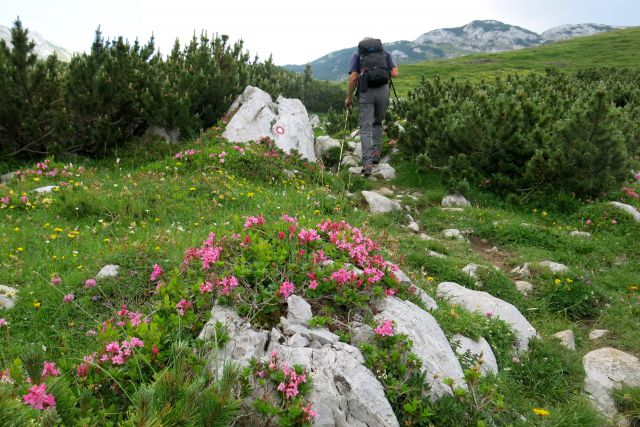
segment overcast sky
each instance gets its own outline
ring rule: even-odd
[[[561,24],[594,23],[623,26],[640,26],[640,0],[365,0],[356,1],[342,0],[270,0],[227,0],[223,1],[165,0],[0,0],[0,25],[10,26],[18,15],[24,26],[43,35],[48,40],[71,51],[85,51],[90,47],[96,28],[100,26],[105,37],[123,36],[131,41],[137,39],[145,43],[153,34],[162,53],[168,54],[177,37],[183,43],[202,30],[229,35],[232,40],[243,39],[245,49],[263,59],[272,54],[275,64],[304,64],[335,50],[353,46],[364,36],[380,37],[383,42],[415,39],[421,34],[439,28],[462,26],[475,19],[493,19],[539,32]]]

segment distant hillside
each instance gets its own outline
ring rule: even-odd
[[[615,30],[617,27],[595,24],[564,25],[547,30],[541,34],[519,27],[492,20],[480,21],[476,20],[462,27],[438,29],[423,34],[413,41],[397,41],[384,44],[386,50],[390,52],[397,64],[405,64],[434,59],[451,58],[477,53],[491,53],[516,50],[580,36]],[[357,48],[352,47],[332,52],[310,63],[315,78],[327,80],[343,80],[346,76],[350,57]],[[289,70],[300,72],[304,70],[305,65],[284,65]]]
[[[36,32],[29,30],[29,37],[36,43],[35,52],[37,56],[43,59],[54,53],[56,53],[59,59],[66,62],[70,61],[72,55],[69,51],[50,42],[45,40],[43,36]],[[0,39],[5,40],[11,48],[11,28],[0,25]]]
[[[405,93],[417,85],[421,78],[440,78],[447,79],[452,77],[471,80],[492,79],[496,76],[517,73],[521,74],[544,70],[549,67],[572,71],[595,66],[615,66],[640,67],[640,56],[637,51],[640,44],[640,28],[629,28],[586,37],[575,38],[541,46],[532,47],[516,51],[491,54],[477,54],[458,58],[430,61],[404,65],[396,82],[398,93]]]

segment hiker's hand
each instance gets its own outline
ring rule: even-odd
[[[345,100],[344,102],[345,108],[350,109],[352,105],[352,98],[348,96]]]

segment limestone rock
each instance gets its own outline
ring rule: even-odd
[[[396,210],[402,210],[401,205],[396,201],[390,199],[375,192],[369,191],[362,191],[362,194],[365,198],[369,206],[371,213],[385,213],[390,212]]]
[[[97,273],[96,278],[97,279],[105,278],[110,277],[117,277],[119,273],[119,270],[120,266],[118,265],[108,264],[110,265],[106,265]]]
[[[451,390],[443,381],[447,378],[453,379],[455,387],[466,387],[463,377],[463,371],[447,339],[435,319],[428,313],[409,301],[404,301],[394,297],[387,297],[377,305],[378,313],[373,317],[380,323],[386,320],[393,320],[395,324],[395,330],[399,333],[406,334],[413,343],[412,350],[423,362],[423,368],[426,372],[428,382],[431,386],[430,395],[432,399],[436,399],[446,394],[451,394]]]
[[[314,340],[318,341],[322,345],[329,344],[339,342],[340,340],[339,336],[325,329],[319,328],[315,328],[313,329],[309,329],[309,334],[310,340]]]
[[[317,114],[313,114],[309,116],[309,122],[313,129],[314,128],[319,127],[321,123],[320,120],[319,116]]]
[[[288,341],[288,345],[292,347],[306,347],[309,345],[310,341],[305,337],[297,333],[290,337]]]
[[[353,174],[360,174],[362,170],[358,167],[359,163],[359,159],[355,156],[347,155],[348,156],[344,156],[341,162],[341,166],[349,167],[349,172]],[[357,169],[357,172],[353,172],[352,169]]]
[[[610,204],[622,210],[623,210],[632,216],[635,221],[639,221],[640,223],[640,212],[634,207],[630,205],[621,203],[619,202],[610,202]]]
[[[447,229],[443,231],[443,234],[446,239],[457,240],[464,240],[464,237],[460,231],[461,230],[455,229]]]
[[[372,176],[384,180],[392,180],[396,178],[396,172],[394,168],[387,163],[380,163],[377,165],[373,165],[372,172]]]
[[[328,151],[334,148],[340,148],[341,142],[328,136],[320,136],[316,138],[315,151],[316,157],[319,158]]]
[[[465,207],[470,206],[470,202],[463,196],[459,194],[449,195],[443,198],[441,202],[441,206],[446,208],[457,207]]]
[[[516,289],[522,294],[527,297],[529,294],[533,289],[533,285],[529,282],[520,280],[515,282]]]
[[[6,185],[7,184],[17,175],[17,172],[10,172],[0,176],[0,184]]]
[[[585,372],[585,381],[584,386],[585,390],[590,396],[595,407],[607,417],[611,418],[618,414],[611,390],[625,386],[640,387],[640,360],[634,356],[613,348],[602,348],[588,353],[583,358],[583,364]]]
[[[561,331],[556,333],[551,336],[558,339],[563,346],[571,350],[576,350],[574,331],[570,329],[569,330]]]
[[[477,341],[459,334],[454,334],[450,341],[458,354],[463,355],[467,352],[481,360],[480,372],[484,374],[493,373],[498,373],[498,368],[497,361],[491,347],[484,337],[480,337]]]
[[[554,273],[558,273],[567,272],[570,270],[569,269],[566,265],[546,260],[540,262],[539,265],[547,268],[553,272]]]
[[[511,270],[511,273],[519,277],[525,278],[530,276],[529,263],[525,263],[525,264],[521,266],[517,266]]]
[[[588,338],[591,340],[596,340],[604,337],[610,333],[610,331],[605,329],[595,329],[590,332]]]
[[[287,300],[287,322],[290,324],[301,324],[306,326],[313,315],[310,306],[305,299],[297,295],[290,295]]]
[[[17,298],[18,289],[4,285],[0,285],[0,309],[12,309],[15,305]]]
[[[446,258],[446,255],[436,252],[432,250],[428,250],[427,253],[428,256],[433,257],[442,258]]]
[[[53,185],[48,185],[50,186],[46,186],[34,189],[33,191],[38,193],[41,194],[46,194],[50,193],[60,187]]]
[[[357,322],[352,322],[350,325],[351,340],[353,345],[359,346],[361,344],[369,342],[375,335],[373,328],[371,326]]]
[[[234,102],[229,110],[229,115],[233,114],[222,136],[232,142],[250,142],[259,140],[263,137],[269,137],[275,140],[276,145],[287,153],[297,150],[303,158],[315,163],[316,159],[314,148],[313,131],[309,122],[306,109],[300,100],[278,97],[277,102],[273,102],[270,95],[256,87],[247,86],[244,91]]]
[[[421,240],[428,241],[433,241],[438,240],[424,233],[423,233],[419,236]]]
[[[176,144],[179,142],[180,134],[180,130],[178,129],[168,130],[164,128],[157,126],[151,126],[145,131],[144,138],[158,138],[162,139],[167,143],[172,144]]]
[[[381,187],[374,191],[386,197],[389,197],[394,195],[394,191],[386,187]]]
[[[470,290],[454,282],[443,282],[438,285],[437,292],[437,297],[448,300],[451,304],[456,304],[465,308],[470,311],[480,313],[484,315],[488,313],[495,317],[503,320],[513,328],[516,335],[516,349],[521,353],[528,349],[528,343],[530,339],[537,336],[537,332],[516,307],[509,303],[493,296],[486,292]]]
[[[570,236],[575,237],[577,237],[588,238],[592,236],[591,233],[582,231],[575,230],[570,233]]]
[[[408,224],[407,228],[411,231],[415,233],[419,233],[420,231],[420,227],[418,223],[414,221],[413,221]]]

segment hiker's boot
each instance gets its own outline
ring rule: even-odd
[[[372,174],[372,166],[371,164],[367,164],[363,166],[362,172],[363,176],[368,177]]]
[[[380,151],[374,150],[372,153],[372,161],[374,165],[378,165],[380,162],[380,158],[381,154]]]

